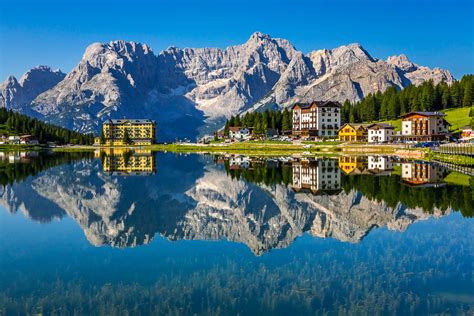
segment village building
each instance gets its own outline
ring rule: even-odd
[[[11,144],[20,144],[21,139],[20,136],[15,136],[13,135],[8,137],[8,143]]]
[[[274,138],[278,136],[278,129],[274,128],[267,128],[266,133],[266,137],[269,138]]]
[[[311,103],[297,103],[292,106],[292,134],[296,137],[336,137],[341,122],[340,115],[340,103],[331,101],[315,101]]]
[[[403,183],[409,186],[418,187],[437,187],[445,185],[443,181],[446,175],[446,173],[443,169],[439,168],[432,164],[424,162],[418,162],[414,163],[410,162],[402,163],[401,173],[402,172],[401,176]]]
[[[242,141],[247,140],[251,138],[251,131],[249,128],[245,127],[229,127],[229,138],[235,140]]]
[[[341,189],[341,174],[338,168],[338,161],[334,159],[330,160],[322,159],[300,159],[292,162],[292,173],[293,177],[292,188],[295,192],[310,192],[314,194],[332,194],[339,193]]]
[[[435,141],[446,140],[449,135],[449,123],[443,118],[447,115],[441,112],[412,112],[402,115],[402,132],[398,139],[405,141]]]
[[[395,131],[395,128],[392,124],[376,123],[368,126],[367,125],[368,137],[368,142],[371,143],[385,143],[392,142],[395,134],[394,129]]]
[[[149,145],[155,143],[156,135],[156,125],[155,121],[148,119],[109,119],[103,123],[102,129],[105,139],[105,145],[114,146],[129,145],[124,143],[124,137],[127,132],[130,140],[130,145]],[[95,138],[95,144],[100,145],[100,137]]]
[[[39,143],[38,139],[35,137],[31,135],[22,135],[24,136],[20,136],[20,144],[33,145],[38,145]]]
[[[469,141],[474,139],[474,133],[473,128],[469,125],[462,127],[462,129],[460,135],[460,140],[463,141]]]
[[[338,131],[338,137],[339,141],[348,142],[367,142],[368,134],[367,128],[370,124],[349,123],[345,123]]]

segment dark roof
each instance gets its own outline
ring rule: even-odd
[[[404,118],[408,116],[414,115],[431,116],[445,116],[447,115],[441,112],[437,112],[423,111],[415,111],[413,112],[407,113],[401,116],[403,118]]]
[[[298,106],[302,109],[307,109],[311,107],[315,104],[318,107],[341,107],[341,105],[339,102],[333,101],[314,101],[310,103],[296,103],[290,108],[293,109],[297,106]]]
[[[128,122],[132,124],[145,124],[150,123],[154,124],[155,122],[155,121],[148,119],[109,119],[105,121],[104,124],[115,124],[126,123]]]
[[[338,131],[342,130],[346,125],[348,125],[354,128],[355,129],[360,128],[358,127],[362,127],[366,129],[367,129],[370,124],[356,123],[346,123],[344,124],[340,127]]]
[[[384,123],[376,123],[372,124],[368,126],[367,125],[367,129],[373,128],[377,127],[387,129],[394,129],[395,127],[393,125]]]

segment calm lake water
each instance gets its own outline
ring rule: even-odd
[[[144,151],[126,152],[110,152],[57,154],[47,153],[0,153],[0,315],[33,314],[105,314],[109,315],[156,314],[186,315],[193,314],[287,315],[330,314],[474,314],[474,279],[473,270],[474,248],[474,179],[425,162],[407,162],[380,156],[313,159],[263,158],[169,154]]]

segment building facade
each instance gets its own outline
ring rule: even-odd
[[[245,127],[229,127],[229,137],[234,140],[241,140],[239,141],[247,140],[251,138],[251,131],[249,128]]]
[[[337,131],[340,126],[340,103],[331,101],[315,101],[311,103],[296,103],[292,108],[292,135],[298,137],[337,137]]]
[[[156,135],[156,125],[155,121],[147,119],[109,119],[103,123],[102,129],[105,139],[105,144],[101,145],[115,146],[128,145],[150,145],[155,143]],[[131,143],[129,144],[124,144],[124,138],[127,132]],[[95,144],[100,145],[100,138],[95,138]]]
[[[368,124],[346,123],[338,130],[338,138],[340,141],[347,142],[367,142],[368,134],[367,128]]]
[[[378,123],[376,124],[372,124],[367,127],[368,135],[368,142],[371,143],[385,143],[392,142],[394,138],[395,133],[394,130],[395,130],[394,126],[393,126],[389,124]]]
[[[413,112],[402,115],[402,129],[401,140],[410,141],[426,141],[445,140],[449,135],[449,123],[444,118],[446,115],[440,112]]]
[[[338,167],[338,161],[335,159],[300,159],[292,162],[292,175],[293,177],[292,188],[295,192],[308,191],[314,194],[318,194],[322,193],[329,194],[338,193],[341,188],[341,173]]]

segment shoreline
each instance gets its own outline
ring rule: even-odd
[[[191,153],[204,153],[233,154],[254,155],[269,156],[316,155],[320,156],[335,155],[343,155],[347,154],[354,155],[380,154],[402,156],[405,158],[424,158],[427,152],[425,149],[417,148],[410,148],[406,145],[390,144],[377,144],[371,145],[364,143],[340,143],[332,144],[324,143],[320,144],[316,143],[296,143],[268,142],[241,142],[243,143],[217,144],[197,144],[193,143],[185,144],[156,144],[144,146],[78,146],[56,147],[51,149],[54,151],[62,152],[73,151],[86,151],[124,149],[143,149],[160,152]]]

